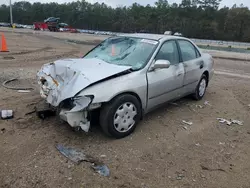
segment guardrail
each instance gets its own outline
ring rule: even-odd
[[[240,42],[227,41],[215,40],[198,39],[192,39],[194,38],[190,39],[196,43],[208,45],[218,45],[231,46],[246,47],[250,47],[250,43]]]

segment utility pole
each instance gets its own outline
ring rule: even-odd
[[[13,24],[13,20],[12,9],[12,5],[11,0],[10,1],[10,21],[12,26]]]

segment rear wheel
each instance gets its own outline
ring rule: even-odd
[[[196,88],[195,92],[193,96],[195,100],[201,100],[205,94],[207,86],[208,81],[206,75],[203,74]]]
[[[117,97],[108,103],[103,106],[100,113],[100,124],[104,132],[108,135],[117,138],[122,138],[127,136],[133,132],[135,130],[136,126],[140,119],[141,113],[141,107],[140,103],[136,97],[132,95],[128,94],[124,94]]]

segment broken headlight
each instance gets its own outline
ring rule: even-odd
[[[71,110],[71,112],[74,112],[83,110],[89,106],[93,99],[93,97],[91,96],[78,96],[74,97],[72,101],[74,106]]]
[[[89,110],[93,110],[101,107],[101,103],[92,103],[92,102],[94,98],[94,96],[92,95],[89,95],[85,96],[78,96],[74,98],[74,103],[76,106],[80,106],[80,105],[84,104],[85,107],[85,102],[87,101],[89,102],[88,109]],[[89,98],[88,99],[88,100],[85,99]],[[91,100],[90,102],[88,101]]]
[[[80,111],[87,109],[89,110],[93,110],[98,108],[101,107],[101,103],[92,103],[94,96],[93,95],[89,95],[87,96],[77,96],[73,98],[65,100],[62,105],[62,107],[67,109],[71,112],[75,112]]]
[[[84,97],[88,97],[91,98],[91,103],[88,107],[88,110],[93,110],[101,107],[102,103],[92,103],[93,99],[94,99],[94,95],[87,95]]]

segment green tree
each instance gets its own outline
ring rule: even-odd
[[[207,8],[211,8],[218,9],[218,8],[220,4],[221,0],[198,0],[198,5],[203,8],[206,9]]]
[[[187,37],[209,39],[231,40],[244,41],[250,41],[250,12],[248,8],[241,4],[238,8],[235,4],[232,8],[225,7],[218,9],[221,0],[184,0],[179,4],[175,3],[171,4],[166,0],[159,0],[155,2],[155,6],[143,6],[137,3],[135,3],[128,7],[122,6],[115,8],[113,8],[103,3],[96,3],[92,4],[84,0],[79,0],[74,2],[61,4],[55,3],[42,3],[38,2],[34,3],[30,3],[26,1],[15,2],[13,5],[13,15],[15,23],[26,24],[33,24],[33,22],[41,22],[49,16],[59,17],[61,22],[67,23],[73,27],[95,30],[102,30],[120,32],[137,32],[162,33],[166,31],[178,32]],[[9,6],[4,5],[0,5],[0,22],[10,22],[9,10]]]

